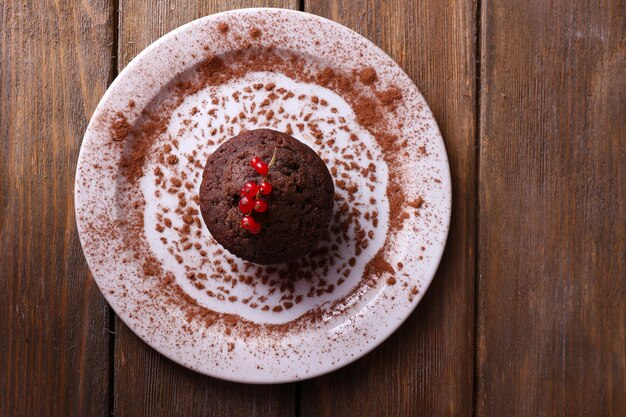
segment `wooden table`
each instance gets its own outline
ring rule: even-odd
[[[395,1],[196,0],[2,0],[0,8],[0,416],[343,416],[625,416],[626,407],[626,6],[624,0]],[[363,34],[390,54],[414,80],[430,104],[443,133],[450,158],[454,187],[452,227],[444,259],[431,288],[413,315],[388,341],[364,358],[335,373],[306,382],[271,386],[254,386],[223,382],[188,371],[151,350],[115,317],[90,276],[76,232],[73,204],[73,180],[80,144],[90,116],[111,80],[134,56],[157,37],[193,19],[229,8],[271,6],[299,9],[331,18]]]

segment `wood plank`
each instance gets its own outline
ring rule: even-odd
[[[475,199],[475,81],[474,38],[476,7],[472,2],[416,2],[409,0],[380,1],[368,0],[338,2],[326,0],[305,2],[306,10],[333,19],[363,34],[392,56],[417,84],[430,105],[442,131],[449,154],[454,188],[452,226],[445,255],[434,283],[413,315],[389,340],[365,358],[331,375],[305,383],[302,392],[302,416],[348,416],[383,415],[387,416],[442,415],[466,416],[471,414],[473,366]]]
[[[76,231],[73,202],[74,173],[81,141],[89,119],[106,88],[111,74],[113,8],[108,0],[95,0],[88,3],[79,1],[48,2],[0,1],[0,174],[0,416],[53,416],[68,415],[107,416],[109,358],[108,307],[88,271]]]
[[[177,415],[246,416],[291,416],[295,409],[295,384],[270,386],[248,385],[225,382],[198,374],[173,363],[150,348],[137,337],[118,319],[116,323],[115,352],[115,389],[114,403],[116,416],[130,416],[149,415],[153,417]],[[178,26],[205,15],[236,8],[270,6],[274,7],[297,8],[298,1],[264,1],[260,0],[244,1],[235,0],[231,1],[199,0],[192,2],[180,0],[147,2],[140,0],[120,0],[119,66],[120,70],[137,54],[154,40]]]
[[[482,65],[480,139],[479,318],[477,416],[625,416],[626,410],[626,47],[625,2],[617,1],[556,0],[551,2],[510,1],[505,4],[486,0],[482,9],[481,61]]]

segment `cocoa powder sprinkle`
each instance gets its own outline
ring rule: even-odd
[[[251,38],[256,39],[260,37],[262,33],[261,30],[255,27],[250,30],[249,34]]]
[[[327,87],[342,95],[354,110],[358,122],[371,133],[385,152],[383,156],[390,168],[388,192],[390,207],[390,231],[401,227],[405,198],[394,168],[394,153],[399,147],[398,139],[387,131],[384,108],[395,106],[402,98],[401,92],[393,87],[381,92],[376,92],[373,86],[368,94],[355,87],[356,82],[371,86],[379,77],[373,68],[365,68],[351,76],[339,73],[327,67],[317,73],[308,70],[307,65],[294,56],[288,59],[267,49],[260,50],[228,58],[210,57],[197,66],[196,73],[181,78],[172,89],[174,100],[171,108],[176,108],[188,95],[193,94],[210,85],[217,85],[252,71],[279,71],[292,78],[307,82],[314,82]],[[111,123],[111,136],[132,136],[130,149],[122,161],[122,172],[131,183],[142,176],[145,162],[155,141],[166,129],[171,116],[166,108],[145,110],[135,125],[114,123],[124,118],[119,116]],[[147,257],[143,265],[145,275],[161,279],[160,289],[185,307],[189,319],[201,321],[210,326],[218,320],[235,320],[230,328],[243,323],[249,329],[252,324],[239,317],[215,313],[200,306],[176,284],[173,275],[164,272]],[[373,285],[381,274],[389,273],[393,276],[387,280],[395,282],[395,269],[384,259],[382,250],[367,263],[364,276],[367,285]],[[302,301],[302,295],[298,295],[293,301],[282,301],[281,305],[271,306],[260,300],[247,304],[253,308],[276,312],[291,308]],[[178,233],[191,236],[201,224],[195,216],[181,209],[180,215],[184,224]],[[275,91],[285,99],[293,98],[295,93],[268,84],[256,83],[252,88],[259,90]],[[370,236],[363,230],[358,230],[356,245],[359,253],[367,247]],[[299,323],[321,321],[321,312],[315,309],[295,321]],[[175,166],[180,162],[175,155],[159,155],[163,165]],[[205,250],[181,239],[178,247],[188,250],[194,248],[203,256],[207,255]],[[319,254],[312,262],[326,262],[329,267],[336,261],[327,254]],[[317,140],[323,141],[323,136],[311,118],[308,126]],[[328,283],[321,288],[312,288],[313,294],[335,291],[335,286]],[[253,281],[264,279],[247,276],[242,280],[235,277],[230,283],[249,281],[247,285],[252,285]],[[351,257],[340,271],[349,275],[348,265],[354,267],[357,259]],[[293,282],[279,286],[282,294],[293,292]],[[181,188],[184,178],[169,179],[173,187]],[[268,329],[286,329],[293,326],[296,322],[285,325],[264,326]],[[250,37],[257,38],[261,36],[259,28],[252,28],[249,33]],[[351,193],[358,192],[356,185],[345,183],[345,189]],[[326,101],[313,96],[310,101],[314,104],[327,105]],[[350,223],[363,215],[357,212],[348,214]],[[162,222],[168,229],[172,227],[172,221],[164,217]],[[377,227],[377,213],[372,212],[372,226]],[[269,112],[264,114],[267,121],[279,116]],[[225,34],[228,30],[228,24],[224,31],[218,23],[218,30]],[[182,263],[181,255],[174,255],[178,262]],[[219,105],[219,100],[213,98],[212,104]],[[301,131],[305,124],[295,124]],[[345,159],[354,158],[354,155],[344,155]],[[282,99],[272,92],[275,96],[271,100]],[[197,203],[196,196],[188,197]],[[332,108],[331,113],[337,113],[337,109]],[[198,109],[192,109],[194,115]],[[339,233],[344,233],[340,227]]]
[[[377,81],[378,77],[376,71],[371,67],[365,67],[360,73],[359,78],[362,83],[366,85],[371,85]]]
[[[127,117],[121,112],[116,112],[116,118],[111,125],[111,137],[113,141],[118,142],[125,140],[128,135],[132,132],[132,127],[128,121]]]

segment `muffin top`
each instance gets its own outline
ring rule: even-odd
[[[205,223],[215,240],[233,254],[245,260],[260,264],[285,263],[305,255],[314,249],[327,232],[333,209],[334,195],[333,180],[324,162],[312,149],[287,134],[268,129],[259,129],[241,133],[222,144],[207,160],[199,193],[201,213]],[[247,183],[247,191],[241,191]]]

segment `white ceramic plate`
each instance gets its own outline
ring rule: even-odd
[[[86,132],[78,163],[75,192],[77,224],[86,257],[99,288],[121,319],[148,344],[176,362],[207,375],[240,382],[267,383],[294,381],[326,373],[352,362],[384,341],[412,312],[432,280],[443,252],[449,226],[451,199],[449,168],[443,141],[427,104],[411,80],[386,54],[360,35],[334,22],[306,13],[277,9],[245,9],[213,15],[191,22],[162,37],[137,56],[121,73],[100,101]],[[330,236],[309,259],[289,266],[259,267],[230,255],[213,240],[197,212],[196,196],[205,159],[222,142],[242,130],[263,127],[287,131],[317,151],[333,172],[337,194]]]

